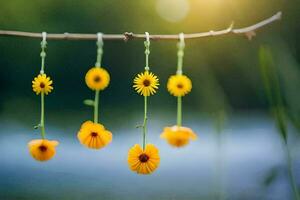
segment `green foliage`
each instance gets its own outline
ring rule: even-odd
[[[95,104],[93,100],[89,99],[85,99],[83,102],[85,105],[90,106],[94,106]]]
[[[299,115],[296,115],[290,112],[288,112],[288,116],[290,120],[293,125],[298,131],[300,134],[300,119],[299,121],[300,117]]]
[[[37,125],[36,126],[35,124],[34,129],[38,129],[42,126],[39,124]]]
[[[271,52],[269,48],[264,46],[260,48],[259,53],[260,66],[261,74],[264,85],[265,91],[270,105],[271,111],[276,121],[276,124],[279,131],[285,142],[286,142],[287,138],[287,131],[286,114],[285,107],[283,103],[283,99],[281,93],[279,80],[278,75],[276,68],[274,64],[274,60]]]
[[[265,177],[263,181],[263,184],[266,186],[270,186],[278,176],[279,175],[278,173],[278,169],[277,167],[273,167],[268,173]]]
[[[293,190],[294,195],[294,199],[300,199],[294,176],[292,170],[292,163],[287,143],[287,117],[288,115],[286,111],[286,107],[283,100],[281,93],[279,78],[278,72],[276,67],[274,63],[274,59],[270,50],[268,47],[261,47],[259,53],[261,73],[264,84],[265,89],[271,109],[273,115],[276,121],[277,126],[278,130],[282,137],[285,142],[284,146],[286,154],[288,165],[288,171],[290,183]],[[276,178],[277,174],[277,170],[271,170],[265,180],[265,184],[267,185],[271,184],[274,179]]]
[[[226,110],[222,109],[219,110],[214,113],[214,126],[217,133],[220,134],[222,131],[224,127],[224,125],[226,121],[227,115]]]

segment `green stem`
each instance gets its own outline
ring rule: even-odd
[[[177,126],[181,126],[182,124],[182,97],[180,96],[178,96],[177,101]]]
[[[183,49],[179,49],[181,50],[178,50],[177,56],[178,54],[177,70],[177,74],[181,75],[182,73],[183,59],[184,52]]]
[[[144,96],[144,114],[143,129],[143,150],[145,150],[146,141],[147,127],[147,96]]]
[[[149,70],[149,54],[146,53],[146,61],[145,70]]]
[[[98,67],[102,66],[101,65],[103,52],[102,46],[98,45],[97,54],[97,58],[95,66]]]
[[[295,200],[300,200],[300,198],[296,183],[293,172],[292,167],[292,160],[289,149],[287,143],[285,143],[283,144],[286,156],[288,167],[287,165],[288,169],[288,174],[290,183],[293,191],[294,197]]]
[[[41,119],[40,123],[41,133],[42,138],[45,139],[45,129],[44,114],[44,103],[45,105],[44,100],[44,94],[42,91],[41,96]]]
[[[42,57],[41,64],[42,62],[41,67],[41,72],[44,73],[44,69],[45,61],[45,57]]]
[[[99,108],[99,95],[100,91],[98,90],[95,91],[94,107],[94,123],[98,123],[98,118],[99,118],[98,114]]]

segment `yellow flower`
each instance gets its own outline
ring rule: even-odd
[[[190,79],[187,76],[183,75],[173,75],[168,79],[167,88],[170,94],[174,96],[181,97],[179,96],[184,96],[190,92],[192,88],[192,83]]]
[[[79,131],[77,136],[80,142],[80,143],[89,148],[95,149],[99,149],[104,147],[109,144],[112,140],[112,134],[110,131],[106,130],[104,126],[98,123],[94,123],[91,121],[87,121],[82,124],[80,131]]]
[[[45,139],[37,139],[29,142],[28,145],[29,151],[33,158],[39,161],[45,161],[49,160],[56,154],[56,150],[55,148],[59,143],[58,141],[52,140],[52,141]]]
[[[36,76],[32,82],[32,86],[33,90],[37,95],[41,93],[47,94],[50,93],[53,88],[52,83],[53,83],[51,79],[45,74],[39,74],[37,77]]]
[[[104,69],[99,67],[93,67],[87,72],[85,77],[85,81],[88,87],[93,90],[104,90],[109,84],[110,80],[110,76],[108,72]]]
[[[128,155],[128,163],[131,170],[134,171],[139,174],[149,174],[156,170],[158,168],[160,161],[159,150],[152,144],[147,144],[145,150],[144,150],[137,144],[136,144],[129,150]]]
[[[182,147],[188,144],[190,140],[190,139],[195,140],[197,139],[197,135],[194,133],[192,129],[185,127],[174,125],[176,126],[169,127],[165,127],[163,133],[159,136],[162,138],[167,140],[169,144],[175,147]]]
[[[138,74],[134,79],[134,84],[133,86],[134,88],[137,92],[138,93],[144,96],[148,96],[153,95],[156,91],[157,88],[158,90],[159,81],[156,75],[155,76],[152,72],[146,71],[145,72]]]

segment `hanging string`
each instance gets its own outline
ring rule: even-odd
[[[144,96],[144,113],[143,130],[143,150],[145,150],[146,142],[147,126],[147,96]],[[145,49],[145,57],[146,55],[145,64],[145,70],[148,71],[150,70],[149,63],[150,46],[150,37],[148,32],[145,32],[146,38],[145,43],[144,41]]]
[[[103,33],[97,33],[97,40],[96,44],[98,48],[97,49],[97,59],[95,65],[97,67],[101,67],[102,58],[103,52],[103,44],[104,46],[103,39]]]
[[[145,32],[146,38],[145,43],[144,41],[145,49],[145,53],[146,59],[145,70],[148,71],[150,70],[149,66],[149,62],[150,46],[150,37],[148,32]]]
[[[96,41],[97,49],[97,61],[96,59],[95,67],[99,67],[100,69],[101,65],[103,52],[103,45],[104,47],[103,38],[103,34],[101,33],[97,33],[97,43]],[[94,107],[94,123],[98,123],[99,117],[99,100],[100,90],[95,90]]]
[[[40,54],[41,58],[41,67],[40,74],[44,74],[45,64],[45,60],[46,54],[45,50],[47,45],[47,41],[46,40],[47,34],[46,32],[42,32],[42,37],[41,48],[42,50]],[[45,96],[44,92],[41,92],[41,119],[40,123],[41,135],[44,140],[45,138],[45,117],[44,110],[45,100],[44,96]]]
[[[94,106],[94,123],[98,123],[99,117],[99,96],[100,92],[99,90],[95,90]]]
[[[178,51],[177,54],[178,58],[177,67],[177,71],[176,73],[180,75],[182,74],[183,59],[184,55],[185,42],[184,39],[184,33],[180,33],[179,36],[179,42],[177,44]]]
[[[184,33],[180,33],[179,36],[179,42],[177,44],[178,51],[177,54],[178,59],[177,64],[177,70],[176,74],[178,75],[182,75],[183,71],[182,70],[183,66],[184,48],[185,48]],[[181,126],[182,124],[182,98],[183,97],[179,96],[177,98],[177,126]]]
[[[143,129],[143,149],[145,149],[146,142],[147,126],[147,96],[144,96],[144,114]]]
[[[41,58],[41,67],[40,74],[44,74],[45,63],[45,59],[46,55],[45,50],[47,45],[47,41],[46,40],[47,34],[46,32],[42,32],[42,36],[41,47],[42,50],[40,54]]]

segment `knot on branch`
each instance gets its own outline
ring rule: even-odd
[[[133,33],[131,32],[125,32],[124,35],[124,41],[127,42],[129,40],[133,39]]]
[[[68,40],[70,36],[68,35],[71,35],[67,32],[63,33],[63,35],[64,39]]]
[[[257,36],[256,35],[255,31],[248,31],[250,32],[246,32],[245,34],[247,38],[247,39],[251,41],[253,37]]]

